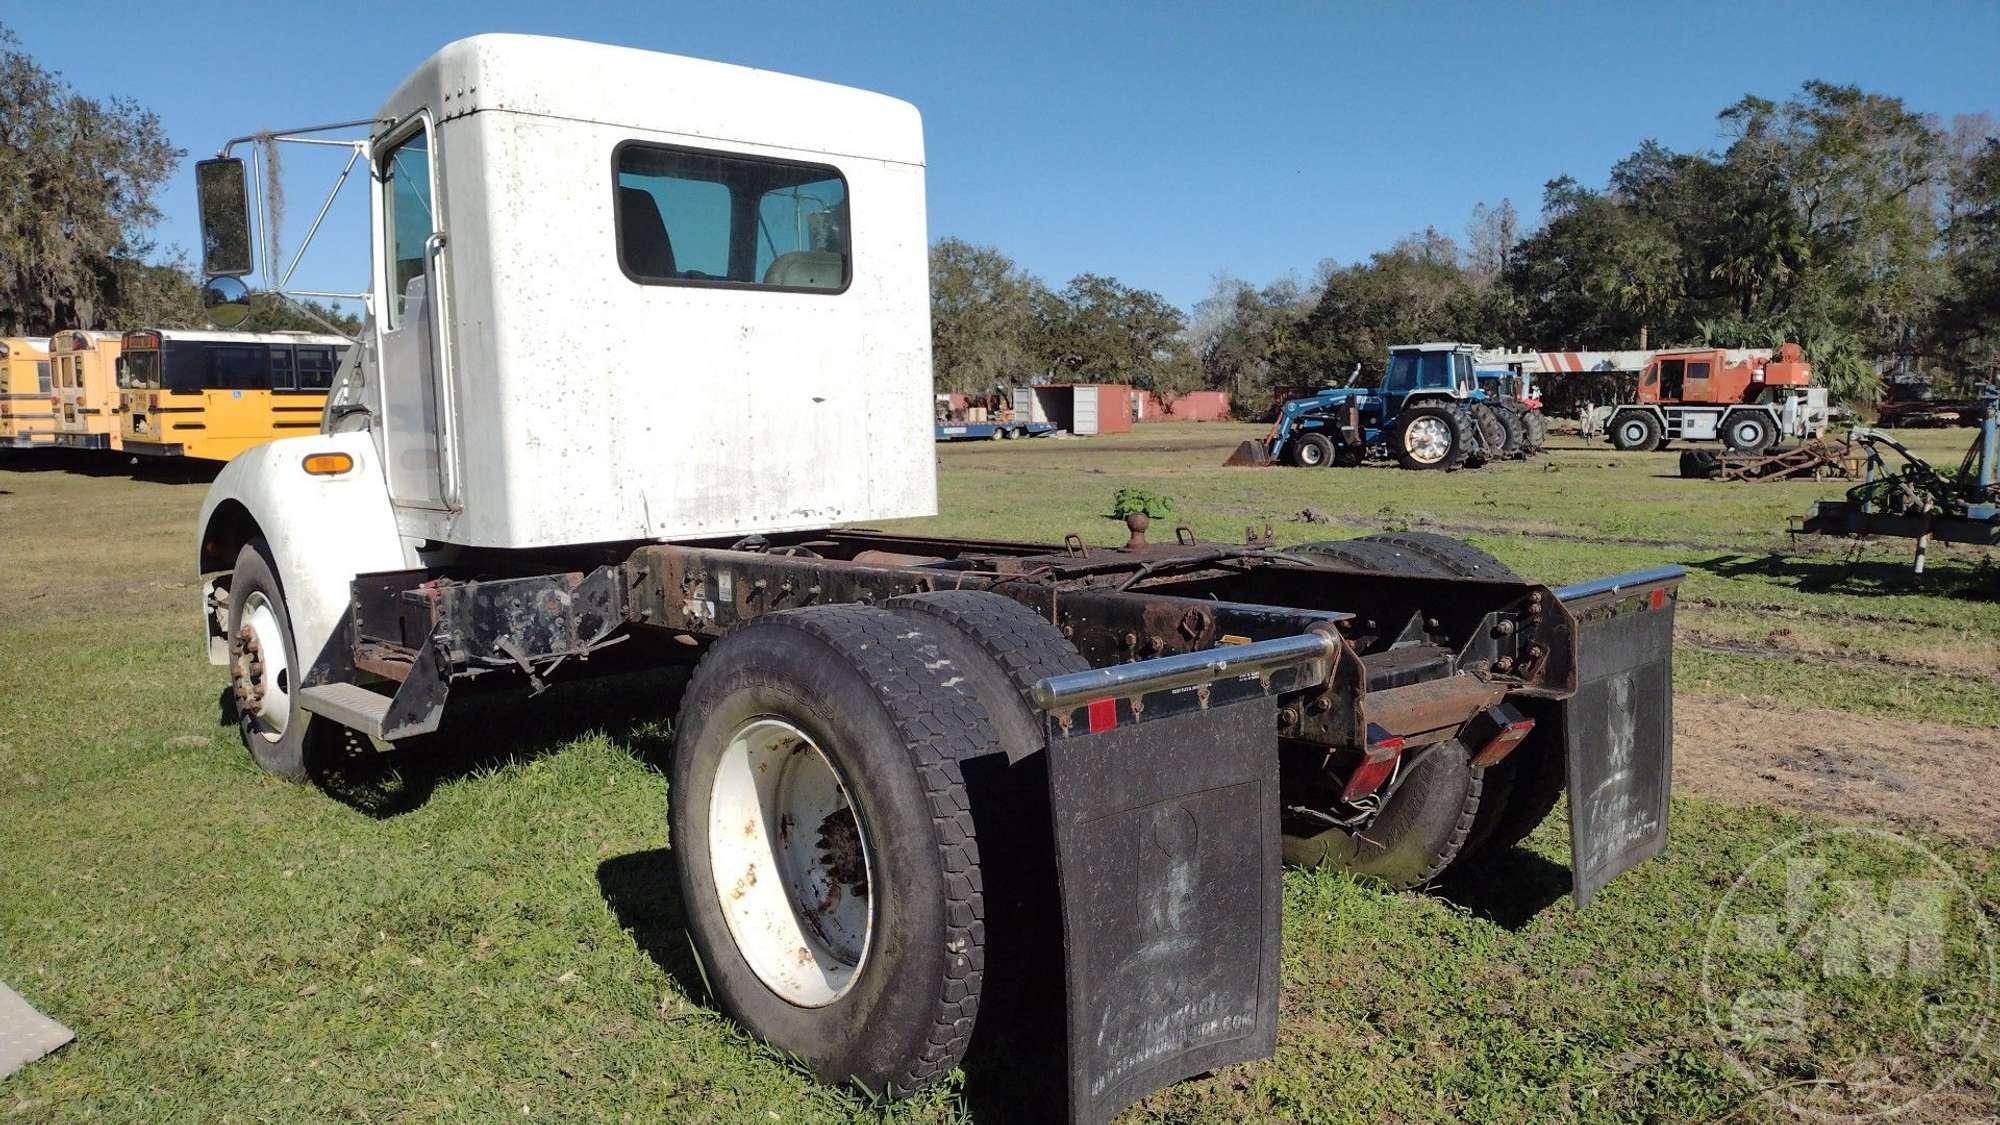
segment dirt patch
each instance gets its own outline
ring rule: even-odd
[[[1774,631],[1767,641],[1762,642],[1712,633],[1698,628],[1684,628],[1676,631],[1676,646],[1721,654],[1755,656],[1822,665],[1834,665],[1870,670],[1926,672],[1974,681],[2000,682],[2000,656],[1991,645],[1982,644],[1971,652],[1935,646],[1922,655],[1847,652],[1819,640],[1797,636],[1783,630]]]
[[[1679,790],[1728,801],[1776,805],[1849,819],[1873,820],[1926,828],[1985,843],[2000,842],[2000,732],[1968,729],[1920,721],[1874,718],[1828,709],[1783,709],[1764,704],[1681,693],[1675,696],[1674,783]]]

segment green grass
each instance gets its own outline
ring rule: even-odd
[[[710,1010],[680,927],[665,833],[664,753],[675,680],[665,675],[562,688],[551,703],[467,708],[455,735],[384,760],[358,759],[324,791],[262,777],[216,717],[224,676],[201,659],[189,549],[201,486],[12,462],[0,470],[0,977],[80,1034],[77,1042],[0,1084],[0,1120],[514,1120],[986,1120],[1005,1116],[1008,1080],[977,1068],[911,1102],[885,1108],[856,1092],[823,1088]],[[1673,845],[1579,913],[1558,897],[1567,879],[1563,823],[1552,819],[1493,880],[1440,895],[1387,894],[1324,874],[1287,873],[1279,1054],[1156,1094],[1131,1115],[1155,1121],[1777,1117],[1716,1047],[1694,989],[1706,922],[1737,873],[1766,849],[1817,823],[1785,812],[1678,799]],[[1668,559],[1693,564],[1682,622],[1767,643],[1773,626],[1828,644],[1852,626],[1863,654],[1913,630],[1926,649],[1979,653],[2000,631],[1996,603],[1899,587],[1885,569],[1839,574],[1835,555],[1780,556],[1782,518],[1818,489],[1725,492],[1711,508],[1699,482],[1668,482],[1599,450],[1558,453],[1556,474],[1522,466],[1445,478],[1383,470],[1223,472],[1208,465],[1242,427],[1171,427],[1100,442],[1018,443],[941,451],[945,515],[917,525],[957,534],[1120,541],[1124,529],[1102,515],[1123,484],[1167,492],[1199,533],[1220,538],[1310,504],[1350,521],[1333,527],[1277,522],[1283,542],[1354,533],[1400,518],[1459,525],[1526,572],[1557,582]],[[1682,688],[1875,713],[1884,697],[1963,725],[2000,723],[1991,684],[1961,669],[1841,666],[1803,691],[1793,656],[1688,650],[1679,657]],[[1995,915],[2000,852],[1935,840]],[[1951,1105],[2000,1112],[2000,1072],[1987,1052],[1961,1076]],[[1850,1031],[1886,1052],[1907,1051],[1920,1029],[1892,1012]],[[1672,492],[1682,514],[1609,512],[1632,488]],[[1520,535],[1535,529],[1656,541],[1610,544]],[[1944,578],[1972,580],[1970,559],[1951,556]]]

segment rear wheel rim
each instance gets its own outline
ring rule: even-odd
[[[243,643],[239,676],[255,701],[246,709],[256,733],[272,743],[282,740],[289,722],[289,698],[290,678],[284,637],[273,605],[263,591],[253,591],[246,597],[240,622],[239,638]]]
[[[781,719],[763,717],[741,725],[724,747],[711,792],[708,820],[711,873],[725,919],[739,952],[764,985],[786,1002],[805,1008],[825,1007],[847,993],[866,964],[872,940],[874,868],[864,826],[830,760],[808,735]]]
[[[1647,435],[1647,428],[1642,422],[1627,422],[1622,430],[1624,439],[1627,444],[1636,446],[1643,443]]]
[[[1301,445],[1301,459],[1307,466],[1318,466],[1324,459],[1321,450],[1315,443],[1308,442]]]
[[[1451,432],[1443,419],[1433,416],[1425,416],[1413,420],[1407,428],[1404,441],[1406,450],[1417,461],[1427,464],[1442,462],[1449,452],[1451,444]]]

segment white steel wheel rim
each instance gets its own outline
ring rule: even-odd
[[[790,723],[769,717],[752,720],[733,733],[721,756],[710,795],[708,821],[711,872],[722,912],[740,954],[768,989],[791,1004],[811,1008],[829,1005],[847,992],[865,965],[872,940],[874,868],[863,827],[835,768],[812,739]]]
[[[1424,463],[1435,463],[1443,460],[1450,448],[1451,434],[1443,419],[1433,416],[1425,416],[1413,420],[1406,430],[1405,441],[1406,450],[1416,459]]]
[[[1625,423],[1622,431],[1626,443],[1630,445],[1636,445],[1642,442],[1646,435],[1646,429],[1643,423],[1634,421]]]
[[[1324,459],[1320,449],[1316,443],[1306,442],[1301,445],[1300,455],[1302,462],[1309,466],[1318,466]]]
[[[260,591],[252,591],[246,600],[241,621],[255,640],[262,670],[259,682],[263,694],[251,716],[256,731],[268,741],[276,742],[282,739],[289,722],[289,695],[290,679],[284,638],[275,609],[266,595]]]
[[[1760,445],[1763,434],[1763,427],[1755,420],[1746,420],[1737,423],[1734,430],[1737,446],[1747,449]]]

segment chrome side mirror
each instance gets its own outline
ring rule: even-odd
[[[253,272],[254,266],[245,163],[242,159],[225,157],[201,161],[195,164],[203,251],[203,274],[213,277],[239,277]]]
[[[232,329],[242,324],[251,312],[249,287],[234,275],[209,278],[203,285],[200,292],[201,303],[210,320],[219,328]]]

